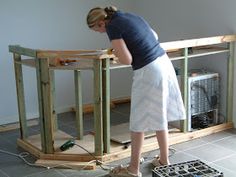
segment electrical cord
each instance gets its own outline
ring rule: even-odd
[[[26,160],[26,157],[30,155],[28,152],[24,152],[17,154],[7,151],[0,149],[0,153],[8,154],[9,155],[14,156],[21,159],[25,163],[29,166],[34,167],[42,167],[48,169],[52,169],[57,167],[62,166],[69,168],[73,169],[71,167],[66,165],[66,163],[62,164],[59,164],[51,167],[37,164],[30,163],[30,162]],[[86,165],[81,168],[81,169],[85,169],[89,164],[96,162],[103,170],[108,170],[104,167],[100,165],[104,163],[95,158],[96,157],[84,148],[81,146],[77,144],[74,145],[80,146],[79,147],[87,152],[96,159],[94,160],[89,161]]]
[[[30,163],[30,162],[26,160],[26,157],[30,155],[28,152],[24,152],[17,154],[7,151],[0,149],[0,153],[2,153],[16,157],[20,159],[26,164],[29,166],[34,167],[40,167],[45,168],[49,170],[50,169],[52,169],[63,166],[68,168],[73,169],[71,166],[66,165],[66,163],[60,164],[58,164],[54,166],[45,166],[40,164],[36,164]],[[101,164],[102,164],[104,163],[100,161],[96,159],[97,160],[92,160],[90,161],[85,165],[81,168],[79,169],[81,170],[85,169],[89,164],[96,162],[98,164],[100,164],[100,166],[103,170],[108,170],[111,168],[107,168],[107,169],[104,167],[106,165],[101,166]],[[84,148],[77,144],[77,146],[78,146],[84,150],[85,150]],[[92,154],[88,152],[91,155],[95,158]],[[86,151],[87,153],[87,150]]]
[[[63,144],[60,148],[63,152],[64,151],[74,146],[75,145],[79,147],[85,151],[91,156],[95,159],[94,160],[89,162],[93,163],[91,162],[96,162],[96,164],[100,166],[104,171],[111,170],[113,166],[118,166],[116,165],[106,165],[102,162],[98,160],[95,156],[86,149],[78,144],[74,142],[76,141],[74,140],[69,140]],[[156,157],[152,157],[145,156],[141,158],[140,159],[140,164],[145,163],[145,161],[149,161],[153,159],[154,158]],[[169,157],[173,156],[175,153],[177,151],[173,148],[169,148]],[[128,163],[126,164],[124,165],[126,165],[130,164]],[[155,156],[157,157],[159,156]]]
[[[102,169],[105,171],[106,171],[111,169],[110,165],[106,165],[101,161],[96,158],[93,154],[86,149],[80,145],[74,142],[76,141],[72,139],[70,140],[69,140],[63,144],[60,148],[63,152],[64,151],[74,146],[75,145],[82,149],[86,152],[95,159],[91,161],[90,160],[89,164],[86,165],[89,165],[91,163],[96,162],[96,165],[99,165],[101,168]],[[85,168],[84,166],[83,169]]]
[[[149,162],[150,161],[154,159],[152,158],[158,158],[159,156],[160,155],[156,155],[155,157],[148,155],[147,155],[143,157],[140,159],[140,162],[145,163],[145,161]],[[169,148],[169,153],[168,157],[172,157],[176,152],[176,149],[173,148]],[[149,154],[152,153],[151,151]],[[143,158],[143,160],[141,159]]]
[[[170,154],[169,152],[169,157],[171,157],[176,153],[176,149],[172,148],[169,148]]]
[[[91,153],[86,149],[78,144],[73,140],[68,140],[67,142],[63,144],[60,148],[62,151],[66,150],[74,146],[75,145],[87,152],[88,154],[94,158],[95,159],[88,162],[88,163],[81,168],[79,169],[81,170],[85,169],[88,165],[95,162],[95,163],[101,167],[101,169],[105,171],[110,170],[115,166],[119,166],[117,164],[109,165],[105,164],[101,161],[99,160]],[[36,164],[30,163],[30,162],[26,160],[26,157],[30,155],[28,152],[24,152],[17,154],[7,151],[0,149],[0,153],[3,153],[9,155],[14,156],[20,159],[29,166],[34,167],[41,167],[45,168],[49,170],[49,169],[53,169],[57,167],[63,166],[68,168],[73,169],[72,167],[66,165],[66,163],[60,164],[58,164],[54,166],[48,167],[50,166],[45,166],[40,164]],[[141,164],[154,158],[152,157],[146,157],[148,156],[140,158],[140,162]],[[169,151],[173,153],[170,153],[169,157],[173,155],[176,151],[175,149],[171,148],[169,148]],[[128,165],[128,164],[129,163],[125,164]]]
[[[7,151],[0,149],[0,153],[2,153],[17,157],[24,161],[27,165],[35,167],[43,167],[49,169],[50,167],[42,165],[38,165],[28,162],[25,158],[30,155],[28,152],[24,152],[17,154]]]
[[[109,166],[107,165],[105,165],[102,161],[98,160],[95,156],[86,149],[78,144],[76,143],[73,144],[79,147],[85,151],[91,156],[95,159],[89,162],[93,163],[92,162],[92,161],[97,163],[95,164],[98,165],[102,168],[100,169],[103,169],[105,171],[110,170],[110,168],[105,168]]]

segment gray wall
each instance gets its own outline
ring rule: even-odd
[[[154,29],[158,32],[160,41],[162,42],[167,41],[196,38],[206,37],[229,34],[236,34],[236,20],[235,22],[236,13],[235,9],[236,5],[236,0],[228,0],[224,1],[218,0],[180,0],[176,1],[168,0],[162,1],[152,0],[144,1],[140,0],[136,0],[136,12],[143,16],[152,24]],[[190,69],[193,68],[204,68],[216,72],[220,73],[220,79],[221,83],[220,87],[221,91],[220,93],[221,97],[221,106],[220,113],[222,114],[221,119],[224,119],[226,107],[227,62],[227,55],[214,55],[212,56],[202,57],[198,59],[188,61]],[[234,123],[236,123],[236,111],[234,108]],[[236,94],[235,92],[234,101],[234,106],[236,103]],[[236,85],[234,81],[234,89],[236,93]],[[236,80],[236,71],[235,73],[235,82]],[[235,64],[236,67],[236,61]]]
[[[219,35],[236,33],[236,25],[235,21],[236,13],[235,9],[236,5],[236,0],[230,0],[223,1],[217,0],[177,0],[179,1],[167,0],[163,1],[159,0],[132,0],[128,1],[122,0],[101,0],[97,1],[93,0],[43,0],[39,1],[35,0],[0,0],[0,22],[1,26],[0,33],[0,78],[1,82],[0,87],[0,124],[18,121],[15,85],[12,57],[8,52],[8,44],[19,44],[26,47],[48,49],[99,49],[109,47],[108,38],[103,34],[99,34],[88,30],[85,21],[86,15],[89,9],[95,6],[104,6],[112,4],[123,10],[137,13],[141,15],[151,23],[153,27],[158,33],[161,42],[183,39],[205,37]],[[68,111],[74,104],[73,72],[67,71],[56,71],[56,93],[57,97],[56,104],[56,108],[58,112]],[[28,119],[38,116],[35,70],[24,66],[25,97],[26,96]],[[112,97],[121,97],[130,95],[130,85],[132,78],[132,73],[130,69],[122,69],[122,72],[117,70],[112,71],[111,90]],[[83,80],[83,103],[89,103],[92,101],[92,73],[88,71],[82,72]],[[220,69],[221,61],[217,60],[219,64],[215,64],[216,70]],[[225,77],[225,68],[219,72]],[[207,62],[202,65],[208,65],[213,60],[209,59]],[[199,64],[193,61],[192,66]]]
[[[0,33],[0,78],[1,82],[0,87],[0,124],[18,121],[17,102],[12,56],[8,51],[8,44],[19,44],[25,47],[43,49],[100,49],[109,47],[108,39],[106,35],[93,32],[89,30],[86,24],[86,16],[89,10],[94,7],[100,5],[104,6],[108,5],[113,1],[101,0],[98,1],[90,0],[21,0],[0,0],[0,22],[1,26]],[[73,71],[56,71],[56,108],[57,112],[62,112],[70,110],[74,105]],[[38,116],[38,107],[36,85],[36,78],[35,69],[24,67],[24,75],[25,91],[27,115],[28,118],[33,118]],[[121,97],[130,95],[131,69],[123,69],[122,73],[115,71],[111,73],[113,78],[112,83],[114,85],[114,80],[117,80],[119,87],[112,86],[112,97]],[[92,71],[82,72],[83,81],[83,103],[91,103],[93,94],[92,83]],[[131,5],[124,0],[121,0],[115,4],[120,8],[128,10]],[[123,79],[118,79],[120,77]]]
[[[136,0],[136,11],[141,15],[145,16],[147,20],[151,23],[156,30],[159,31],[159,35],[162,41],[170,41],[182,39],[204,37],[235,33],[236,29],[236,25],[235,20],[236,14],[235,10],[236,0],[227,0],[223,1],[219,0],[179,0],[175,1],[171,0],[167,0],[163,1],[159,0],[150,0],[144,1],[140,0]]]

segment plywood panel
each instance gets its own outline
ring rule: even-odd
[[[124,143],[128,143],[132,140],[130,140],[130,136],[129,123],[122,123],[124,124],[114,125],[116,126],[111,126],[111,140],[116,142],[124,144]],[[145,138],[146,138],[150,137],[155,136],[155,132],[146,132],[145,134]]]

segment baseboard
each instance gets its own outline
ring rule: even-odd
[[[120,98],[112,99],[110,104],[110,108],[114,108],[116,105],[120,104],[129,103],[130,101],[130,97],[124,97]],[[84,104],[83,107],[83,113],[92,113],[93,111],[93,104]],[[75,111],[75,106],[73,106],[72,108],[71,106],[71,111]]]
[[[5,125],[17,123],[19,122],[19,116],[17,115],[11,115],[13,116],[8,116],[0,117],[0,126],[3,125]],[[56,111],[58,114],[71,111],[71,108],[75,106],[74,105],[70,105],[65,107],[56,108]],[[35,113],[26,113],[27,120],[30,120],[35,119],[39,117],[39,113],[37,112],[33,112]]]
[[[0,126],[4,126],[9,124],[13,124],[19,122],[19,116],[17,115],[11,115],[13,116],[8,116],[0,117]],[[39,115],[38,113],[28,113],[26,114],[27,120],[29,120],[34,119],[40,116]]]
[[[17,115],[12,115],[14,116],[4,117],[0,117],[0,132],[1,130],[1,129],[8,130],[10,126],[11,127],[15,127],[18,128],[19,120],[19,116]],[[111,100],[111,108],[114,108],[116,105],[125,103],[129,103],[130,101],[130,97],[123,97],[119,98],[116,98]],[[56,108],[56,113],[58,114],[73,111],[75,111],[75,105],[69,105],[65,107],[62,107]],[[93,104],[84,104],[83,107],[83,112],[86,113],[84,114],[93,112]],[[26,118],[27,116],[27,121],[30,121],[38,118],[39,117],[39,113],[37,112],[35,113],[27,113]]]

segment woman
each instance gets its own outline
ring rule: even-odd
[[[165,52],[161,47],[158,41],[157,35],[144,19],[134,14],[118,11],[114,6],[103,8],[97,7],[90,10],[87,16],[87,23],[90,29],[102,33],[107,33],[111,43],[114,53],[119,59],[120,63],[132,66],[134,72],[131,97],[131,111],[130,120],[131,142],[131,160],[128,167],[119,166],[110,171],[110,176],[142,176],[141,172],[139,171],[140,165],[141,150],[144,139],[144,132],[149,131],[155,131],[158,143],[159,143],[160,155],[152,161],[153,166],[165,165],[169,164],[168,153],[168,121],[179,120],[185,118],[185,112],[177,80],[173,66]]]

